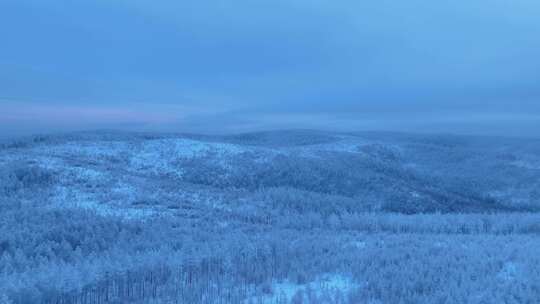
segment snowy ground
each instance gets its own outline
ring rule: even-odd
[[[337,303],[341,300],[344,301],[347,294],[351,291],[359,287],[351,278],[338,274],[325,274],[316,278],[313,282],[297,283],[288,281],[278,282],[273,282],[263,287],[263,294],[246,299],[245,303],[269,304],[282,303]]]

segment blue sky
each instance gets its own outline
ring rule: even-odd
[[[405,1],[241,0],[232,1],[112,0],[75,1],[1,0],[0,5],[0,127],[0,133],[24,133],[102,128],[206,132],[236,132],[265,129],[302,128],[345,130],[385,130],[540,136],[540,3],[536,0]]]

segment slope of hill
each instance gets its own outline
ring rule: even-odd
[[[327,196],[349,202],[342,207],[349,211],[390,211],[407,213],[430,212],[536,211],[540,206],[540,142],[510,139],[359,133],[352,135],[310,131],[285,131],[215,137],[109,133],[84,134],[61,137],[36,137],[34,141],[15,143],[0,150],[0,163],[5,180],[13,169],[23,175],[24,170],[38,171],[51,178],[48,200],[53,207],[73,206],[95,208],[102,212],[113,212],[117,209],[126,214],[164,212],[176,202],[183,200],[220,204],[225,196],[235,195],[234,200],[249,200],[252,196],[261,197],[260,192],[282,188],[323,198]]]

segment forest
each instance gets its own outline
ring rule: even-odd
[[[295,130],[216,136],[101,131],[37,136],[4,141],[0,145],[0,304],[60,303],[65,304],[138,303],[447,303],[538,303],[540,295],[540,140],[529,139],[366,132],[346,133]]]

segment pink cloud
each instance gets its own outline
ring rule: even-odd
[[[145,123],[152,124],[169,123],[181,118],[183,114],[181,109],[162,109],[154,110],[150,108],[134,105],[125,107],[98,105],[79,106],[61,105],[45,105],[21,103],[17,103],[0,101],[0,124],[25,124],[25,123],[56,126],[73,126],[132,123]]]

